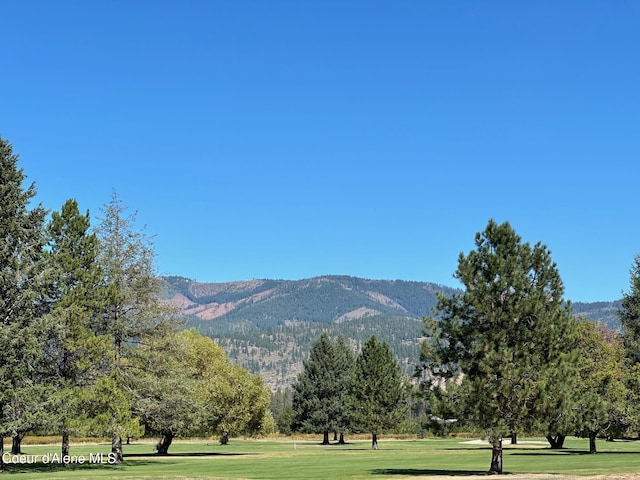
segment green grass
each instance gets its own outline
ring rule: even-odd
[[[3,478],[29,479],[88,478],[168,479],[217,478],[246,479],[392,479],[396,480],[440,475],[444,479],[458,476],[482,474],[488,469],[491,453],[487,445],[468,443],[461,439],[388,440],[381,438],[379,451],[371,451],[369,440],[359,440],[343,445],[321,446],[315,441],[233,440],[226,447],[214,442],[178,442],[171,446],[169,457],[157,457],[153,455],[153,443],[141,443],[125,446],[125,463],[120,465],[96,464],[74,464],[66,470],[55,463],[46,464],[7,465]],[[591,455],[586,452],[588,440],[569,438],[565,450],[551,451],[541,443],[530,443],[524,438],[518,446],[505,445],[504,458],[504,473],[527,474],[590,475],[640,472],[640,442],[630,441],[598,442],[599,454]],[[110,446],[105,444],[78,444],[71,447],[72,455],[83,455],[87,458],[98,453],[108,454]],[[24,454],[41,456],[58,452],[58,445],[25,445]]]

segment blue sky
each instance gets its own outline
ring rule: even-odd
[[[484,229],[489,219],[509,222],[525,241],[546,243],[564,281],[567,298],[573,301],[615,300],[629,289],[629,270],[640,247],[637,201],[640,145],[640,3],[629,1],[304,1],[42,1],[2,0],[0,135],[11,142],[28,179],[36,183],[41,204],[57,211],[68,197],[77,199],[82,210],[89,209],[95,224],[114,190],[154,238],[158,271],[209,282],[262,278],[298,279],[325,274],[345,274],[369,278],[429,281],[454,286],[458,253],[471,251],[475,233]]]

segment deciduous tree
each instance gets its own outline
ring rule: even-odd
[[[264,385],[261,377],[251,374],[245,369],[230,362],[223,349],[211,338],[202,336],[194,330],[188,330],[181,333],[187,344],[185,359],[185,365],[192,369],[197,389],[196,394],[201,412],[198,416],[200,432],[204,434],[216,434],[220,436],[221,443],[226,444],[231,436],[238,434],[246,434],[269,433],[274,427],[269,410],[269,391]]]
[[[198,397],[200,374],[186,361],[188,345],[185,339],[187,332],[162,336],[150,339],[132,352],[131,368],[135,372],[130,378],[133,395],[133,412],[145,428],[145,434],[156,434],[161,437],[156,448],[158,455],[166,455],[175,437],[198,433],[199,422],[204,413],[205,406]]]
[[[585,320],[581,322],[577,344],[580,353],[578,368],[578,380],[574,393],[577,417],[576,430],[580,436],[589,438],[589,453],[596,453],[596,437],[603,434],[612,437],[625,431],[630,425],[632,416],[629,405],[624,357],[624,350],[620,341],[615,334],[604,327]]]

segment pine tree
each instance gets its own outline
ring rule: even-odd
[[[634,262],[630,274],[630,292],[624,293],[621,302],[621,307],[618,313],[621,323],[625,347],[629,361],[633,364],[640,363],[640,254],[634,258]]]
[[[400,367],[387,342],[377,340],[376,336],[371,336],[365,343],[357,358],[349,397],[353,418],[354,425],[372,433],[372,449],[378,449],[378,434],[383,431],[397,426],[405,417],[408,411],[408,399],[409,391],[403,380]]]
[[[291,424],[293,421],[293,409],[292,405],[293,401],[293,393],[291,387],[286,387],[285,389],[279,388],[271,394],[270,408],[271,414],[275,421],[278,432],[285,435],[291,435]]]
[[[102,280],[102,273],[97,262],[98,242],[96,235],[90,232],[90,218],[88,210],[85,215],[80,214],[77,202],[71,198],[62,207],[60,212],[53,212],[46,229],[49,248],[49,263],[51,270],[48,298],[53,309],[46,319],[48,345],[46,355],[53,385],[56,391],[52,397],[55,413],[53,422],[62,432],[61,459],[69,456],[69,437],[72,432],[78,413],[77,399],[81,396],[79,390],[90,386],[100,372],[100,368],[107,347],[92,329],[92,324],[101,310],[105,292]]]
[[[476,248],[467,255],[460,254],[455,276],[465,287],[465,292],[447,297],[441,295],[435,312],[440,318],[425,318],[425,337],[421,357],[424,366],[432,376],[430,388],[442,387],[437,379],[456,379],[461,382],[459,391],[465,416],[486,432],[493,447],[490,473],[502,472],[502,438],[512,432],[544,430],[551,412],[547,405],[553,405],[556,411],[563,408],[562,398],[569,398],[576,358],[572,348],[578,324],[571,314],[570,305],[563,300],[564,287],[547,248],[539,243],[532,247],[521,240],[508,223],[498,224],[490,220],[484,232],[476,234]]]
[[[353,421],[352,415],[349,409],[348,398],[349,393],[348,389],[352,382],[354,371],[356,358],[352,347],[350,343],[342,334],[335,338],[334,343],[336,354],[336,361],[339,367],[343,372],[343,376],[342,380],[346,386],[346,390],[341,393],[341,402],[344,407],[339,413],[339,416],[336,418],[337,430],[339,434],[338,444],[345,444],[344,434],[351,430]]]
[[[621,302],[621,306],[618,314],[621,324],[623,342],[628,370],[628,382],[629,396],[628,401],[629,405],[633,406],[633,416],[636,417],[635,424],[638,425],[638,418],[640,418],[640,391],[640,253],[634,257],[634,261],[630,273],[630,290],[624,293]]]
[[[329,445],[329,432],[344,432],[348,425],[348,408],[346,397],[353,369],[353,353],[349,354],[345,339],[333,341],[324,332],[311,346],[309,358],[303,361],[303,371],[293,386],[293,404],[294,414],[293,429],[308,433],[323,433],[323,445]]]
[[[22,169],[18,167],[18,156],[14,154],[10,143],[0,137],[0,433],[0,437],[19,428],[32,428],[33,424],[21,415],[33,412],[41,406],[41,372],[37,370],[41,360],[42,346],[42,337],[39,333],[40,321],[47,308],[44,287],[47,272],[44,265],[44,242],[43,229],[46,212],[41,205],[29,209],[29,203],[37,193],[33,183],[23,190],[23,183],[26,178]],[[0,469],[2,465],[3,443],[0,439]]]

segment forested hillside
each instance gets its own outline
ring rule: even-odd
[[[437,302],[436,292],[453,293],[454,289],[430,283],[403,281],[370,280],[346,276],[324,276],[297,281],[277,280],[256,280],[222,283],[201,283],[178,277],[167,277],[165,289],[167,297],[180,306],[190,326],[196,327],[200,332],[215,338],[231,357],[254,372],[260,372],[273,388],[289,385],[300,371],[302,359],[307,355],[310,344],[325,330],[332,337],[343,334],[358,350],[370,335],[375,334],[389,343],[407,374],[411,373],[419,354],[418,341],[422,328],[421,317],[430,312]]]
[[[586,318],[594,322],[602,324],[613,330],[618,330],[620,327],[620,320],[618,316],[618,312],[621,306],[620,301],[614,301],[612,302],[592,302],[588,303],[580,302],[576,302],[572,304],[574,313],[575,315]]]
[[[436,293],[452,294],[455,289],[431,283],[396,280],[372,280],[346,276],[323,276],[295,281],[266,279],[219,283],[202,283],[179,277],[165,277],[165,296],[180,308],[187,321],[187,326],[194,327],[204,334],[216,339],[230,357],[253,372],[262,374],[267,384],[274,388],[286,386],[292,383],[302,368],[302,360],[308,353],[310,344],[325,331],[332,337],[343,335],[358,350],[372,333],[389,343],[405,372],[410,375],[419,357],[419,342],[422,332],[422,316],[430,314],[437,301]],[[574,310],[577,314],[616,329],[618,301],[593,303],[575,303]]]

